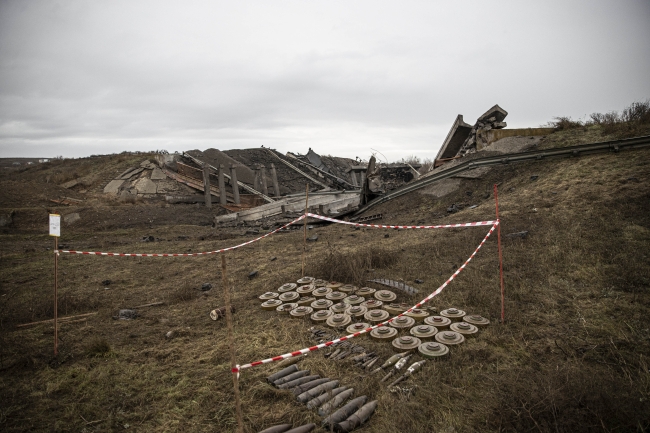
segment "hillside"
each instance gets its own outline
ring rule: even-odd
[[[428,363],[396,393],[346,359],[339,361],[325,359],[322,351],[313,353],[298,365],[324,377],[335,378],[379,403],[377,411],[359,432],[640,431],[650,430],[650,258],[650,149],[498,167],[476,178],[462,178],[443,196],[426,189],[387,202],[371,210],[384,216],[378,224],[447,224],[495,219],[493,185],[498,184],[505,281],[505,323],[499,323],[501,309],[496,232],[468,266],[429,306],[439,311],[453,306],[488,318],[491,322],[477,337],[452,348],[449,359]],[[65,208],[48,201],[56,195],[82,199],[79,192],[61,189],[51,176],[87,178],[87,191],[102,187],[102,180],[139,162],[148,155],[119,155],[77,160],[56,161],[5,175],[0,179],[2,215],[13,213],[14,222],[2,229],[0,280],[0,426],[5,432],[32,431],[235,431],[235,414],[225,320],[211,321],[209,311],[224,305],[219,256],[168,258],[128,258],[61,254],[59,261],[59,315],[66,316],[98,312],[79,321],[60,324],[59,358],[54,359],[52,324],[16,328],[17,324],[52,318],[53,240],[46,235],[48,210],[79,211],[86,216],[77,224],[63,227],[60,243],[69,250],[174,253],[209,251],[238,244],[256,237],[250,226],[211,227],[212,213],[200,206],[113,200],[86,193],[83,204]],[[307,244],[306,275],[380,289],[367,278],[401,279],[421,292],[414,296],[395,290],[399,301],[413,304],[440,286],[471,255],[490,227],[425,230],[383,230],[336,225],[315,225],[308,235],[319,239]],[[300,278],[303,233],[296,231],[278,234],[226,254],[233,296],[236,355],[240,365],[312,345],[310,323],[260,309],[259,295]],[[246,432],[256,432],[274,424],[320,422],[320,416],[296,402],[292,393],[272,388],[264,379],[278,368],[273,364],[243,370],[239,381]],[[556,132],[538,144],[540,148],[606,140],[595,125]],[[356,343],[378,353],[383,361],[393,353],[389,344],[362,339]],[[160,302],[165,304],[139,309],[135,320],[113,320],[119,309]],[[212,283],[212,290],[200,291],[202,283]]]

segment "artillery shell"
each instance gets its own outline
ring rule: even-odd
[[[317,375],[309,375],[311,376],[300,377],[302,378],[295,379],[289,382],[287,382],[278,386],[279,389],[290,389],[296,387],[300,385],[319,378],[321,376]]]
[[[316,426],[316,424],[312,423],[311,424],[307,424],[287,431],[284,433],[307,433],[313,430]]]
[[[381,367],[383,370],[383,368],[387,368],[395,364],[398,360],[402,358],[404,354],[403,353],[399,353],[390,357]]]
[[[346,350],[342,352],[335,358],[333,359],[337,360],[341,360],[348,356],[348,355],[353,352],[350,350]]]
[[[372,359],[368,365],[364,368],[368,369],[372,368],[377,362],[379,359],[379,357],[375,357],[377,358]]]
[[[310,374],[310,370],[300,370],[293,373],[292,373],[279,379],[274,382],[273,381],[273,385],[277,387],[277,386],[305,376],[308,376]]]
[[[329,401],[339,394],[348,389],[348,386],[343,386],[328,391],[318,396],[307,402],[307,408],[312,409],[316,408]]]
[[[390,371],[380,380],[380,382],[384,382],[391,378],[394,375],[395,371],[394,369]]]
[[[324,417],[328,415],[350,397],[351,397],[354,391],[354,387],[340,393],[330,400],[325,403],[319,408],[318,413],[320,416]]]
[[[367,359],[364,363],[363,365],[362,363],[362,368],[367,368],[367,364],[368,366],[374,359],[375,358],[371,358]]]
[[[330,381],[330,379],[328,378],[322,378],[320,379],[316,379],[302,384],[292,389],[292,392],[297,396],[303,393],[304,392],[316,387],[322,384]]]
[[[388,386],[389,388],[396,385],[407,378],[410,375],[404,374],[403,374],[395,380],[389,385]]]
[[[333,380],[328,382],[324,383],[309,390],[304,392],[297,396],[297,400],[302,403],[306,403],[310,400],[324,393],[337,387],[340,381],[336,380]]]
[[[331,425],[335,425],[345,420],[358,410],[362,406],[364,405],[367,400],[367,396],[363,395],[352,400],[345,405],[341,408],[336,411],[323,420],[323,426]]]
[[[338,355],[341,351],[341,349],[336,349],[334,352],[327,354],[324,355],[325,357],[334,359],[334,357]]]
[[[277,372],[268,377],[267,376],[267,381],[271,383],[272,383],[283,377],[295,372],[298,371],[298,367],[296,365],[292,365]]]
[[[280,424],[282,425],[278,425],[270,427],[259,432],[257,433],[281,433],[285,432],[290,429],[291,429],[292,425],[290,424]]]
[[[376,409],[377,405],[377,399],[364,405],[348,418],[344,421],[334,424],[334,430],[337,432],[346,433],[352,431],[361,425],[369,419]]]
[[[359,362],[368,355],[364,352],[358,355],[352,358],[353,362]]]

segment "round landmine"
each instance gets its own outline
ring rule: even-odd
[[[284,284],[277,289],[277,292],[280,293],[288,292],[294,290],[297,286],[297,284],[293,283],[288,283]]]
[[[411,336],[404,336],[396,338],[392,341],[392,345],[395,351],[402,352],[412,350],[416,348],[421,344],[421,340],[419,338]]]
[[[320,287],[312,291],[312,296],[316,297],[317,298],[324,298],[333,291],[332,290],[332,289],[324,287]]]
[[[391,316],[395,316],[402,313],[412,306],[405,303],[391,303],[389,304],[385,304],[383,305],[383,309],[387,311]]]
[[[303,277],[298,280],[297,279],[297,283],[302,285],[311,283],[316,279],[313,277],[306,276],[304,277]]]
[[[300,306],[310,306],[312,302],[313,302],[317,299],[316,298],[309,296],[305,296],[307,297],[302,297],[298,299],[297,304]]]
[[[442,310],[440,313],[441,316],[449,318],[452,322],[458,322],[462,321],[463,316],[465,316],[467,312],[454,308],[448,308],[450,309]]]
[[[344,284],[339,282],[333,281],[331,281],[327,283],[325,287],[338,290],[338,289],[344,285]]]
[[[348,296],[345,293],[337,291],[332,291],[332,292],[326,295],[326,299],[328,299],[334,301],[341,301]]]
[[[351,323],[351,319],[349,315],[345,314],[334,314],[327,319],[326,324],[331,327],[336,328],[341,328],[345,327]]]
[[[335,314],[330,310],[319,310],[321,311],[316,311],[312,313],[310,317],[313,322],[318,323],[325,323],[327,319],[333,315]]]
[[[329,309],[335,313],[336,314],[341,314],[346,312],[346,311],[349,307],[347,304],[340,302],[339,303],[332,305]]]
[[[409,328],[415,324],[415,320],[411,317],[406,316],[402,316],[392,320],[389,324],[390,326],[396,328],[401,331],[402,330],[406,330],[404,329]]]
[[[325,287],[328,283],[328,281],[321,279],[316,279],[310,284],[312,284],[316,287]]]
[[[371,310],[364,314],[363,318],[373,324],[375,324],[387,320],[390,316],[388,312],[384,310],[380,310],[379,309],[375,310]]]
[[[449,318],[440,316],[430,316],[424,319],[425,324],[434,326],[440,331],[448,329],[452,322]]]
[[[333,304],[333,302],[329,300],[323,299],[317,299],[317,300],[311,303],[310,306],[311,307],[316,311],[329,309]]]
[[[277,298],[279,294],[275,292],[267,292],[259,296],[259,299],[262,300],[266,300],[273,299]]]
[[[362,306],[358,306],[354,305],[356,306],[350,306],[347,311],[347,315],[348,314],[355,320],[357,320],[361,318],[365,315],[368,310],[366,307]]]
[[[282,304],[276,308],[276,311],[280,313],[284,313],[288,314],[292,310],[298,307],[298,303],[286,303]]]
[[[437,342],[442,343],[448,346],[451,345],[455,345],[463,343],[465,339],[463,335],[453,331],[442,331],[435,334],[434,338]]]
[[[353,293],[357,290],[357,286],[352,285],[348,284],[344,284],[346,285],[343,285],[337,289],[339,291],[348,294]]]
[[[412,335],[424,341],[433,339],[436,333],[438,333],[438,329],[431,325],[419,325],[411,328],[409,332]]]
[[[405,313],[405,315],[414,318],[416,322],[421,322],[430,315],[429,314],[428,312],[422,309],[413,309],[411,312]]]
[[[457,323],[453,323],[450,327],[451,331],[453,331],[463,335],[466,338],[471,338],[476,336],[478,332],[478,328],[475,326],[466,322],[459,322]]]
[[[303,306],[299,306],[289,312],[290,316],[293,318],[303,318],[308,316],[313,313],[313,309],[311,307]]]
[[[349,334],[354,334],[369,328],[371,327],[371,325],[367,323],[361,322],[353,324],[352,324],[347,327],[346,330]],[[359,335],[362,336],[369,334],[367,333],[363,333]]]
[[[309,294],[311,294],[316,287],[312,284],[306,284],[308,285],[303,285],[297,288],[296,291],[298,293],[302,295]]]
[[[358,295],[358,296],[362,296],[367,297],[374,294],[376,291],[375,289],[368,287],[363,287],[361,288],[360,288],[354,293]]]
[[[300,297],[300,295],[296,292],[287,292],[280,294],[278,299],[286,303],[287,302],[293,302],[297,301]]]
[[[381,327],[373,329],[370,333],[370,337],[376,340],[380,341],[384,341],[391,340],[397,335],[397,330],[394,328],[381,326]]]
[[[467,323],[471,324],[477,327],[483,327],[487,326],[490,322],[489,320],[479,315],[467,315],[463,317],[463,321]]]
[[[362,304],[365,300],[365,298],[354,294],[343,299],[343,302],[349,305],[357,305]]]
[[[426,342],[421,344],[418,348],[419,353],[423,358],[430,359],[438,359],[445,356],[449,353],[449,348],[445,344],[434,342]]]
[[[364,306],[370,310],[375,309],[379,309],[383,306],[383,302],[373,298],[365,301],[360,304]]]
[[[269,299],[262,303],[261,306],[263,310],[271,311],[276,309],[278,306],[282,305],[282,301],[281,301],[277,299]]]
[[[379,300],[383,302],[390,302],[396,299],[396,295],[394,292],[387,290],[379,290],[374,293],[374,297]]]

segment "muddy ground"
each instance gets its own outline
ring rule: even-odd
[[[413,192],[371,210],[383,214],[382,224],[442,224],[494,219],[493,184],[499,185],[505,284],[505,323],[500,323],[501,309],[496,235],[491,237],[465,270],[429,305],[439,310],[453,306],[488,317],[492,323],[475,338],[452,350],[449,359],[430,363],[395,393],[347,360],[329,361],[316,351],[299,365],[355,388],[355,394],[379,400],[377,412],[359,432],[640,431],[650,430],[650,330],[647,319],[650,313],[650,150],[638,150],[616,154],[507,166],[493,170],[478,179],[461,179],[458,189],[441,198]],[[16,212],[14,223],[4,227],[0,244],[0,428],[6,432],[23,431],[235,431],[235,414],[225,320],[211,321],[209,311],[224,304],[220,257],[136,258],[61,255],[59,263],[59,315],[97,314],[60,325],[59,357],[53,357],[53,329],[50,323],[21,327],[16,325],[52,318],[53,266],[52,239],[47,236],[48,187],[42,185],[47,169],[27,170],[2,178],[2,213]],[[417,297],[396,290],[399,301],[414,303],[437,288],[469,257],[488,231],[487,227],[422,231],[363,229],[328,224],[308,231],[319,239],[307,244],[305,258],[307,275],[377,288],[368,278],[401,279],[421,291]],[[212,228],[210,211],[191,205],[164,206],[157,202],[113,203],[87,196],[81,221],[62,228],[61,243],[70,249],[125,252],[198,252],[227,247],[256,237],[248,226]],[[261,310],[258,296],[301,277],[303,232],[282,232],[226,255],[233,305],[237,363],[243,364],[312,345],[308,322]],[[271,388],[263,379],[277,369],[273,364],[243,371],[240,384],[245,432],[255,432],[277,423],[319,423],[319,416],[294,400],[292,393]],[[141,308],[134,320],[114,320],[119,309],[159,302],[164,304]],[[390,345],[364,339],[358,343],[386,358],[392,354]],[[103,162],[119,168],[114,156]],[[213,284],[210,291],[199,290],[204,282]],[[527,230],[525,238],[507,235]]]

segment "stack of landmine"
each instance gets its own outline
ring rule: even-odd
[[[267,381],[280,389],[291,390],[299,402],[306,404],[308,408],[317,410],[319,415],[323,417],[323,427],[331,427],[337,432],[351,432],[369,419],[377,407],[377,400],[367,402],[367,395],[354,398],[339,408],[345,401],[353,395],[355,389],[344,386],[339,386],[339,381],[328,378],[322,378],[318,375],[311,375],[309,370],[300,370],[297,365],[293,364],[268,377]],[[266,433],[288,432],[307,432],[314,428],[312,424],[298,428],[310,428],[306,430],[288,430],[291,426],[286,424],[281,426],[275,426],[262,431]],[[283,426],[289,427],[282,431]]]
[[[400,352],[415,350],[424,358],[439,358],[448,355],[450,346],[461,344],[468,338],[476,336],[479,328],[489,324],[489,320],[481,316],[469,314],[457,308],[449,308],[441,311],[439,315],[430,315],[429,311],[436,311],[435,308],[421,308],[404,313],[411,305],[404,303],[395,303],[397,296],[394,292],[387,290],[378,290],[368,287],[359,288],[355,286],[338,282],[331,282],[304,276],[295,283],[287,283],[278,288],[276,292],[267,292],[259,297],[263,302],[262,309],[276,311],[294,318],[310,318],[313,323],[327,325],[339,332],[344,331],[351,334],[367,329],[400,314],[405,314],[392,321],[386,326],[381,326],[369,332],[370,337],[377,341],[390,341],[395,351]],[[332,359],[339,359],[333,355]]]

